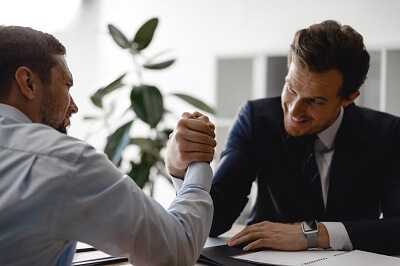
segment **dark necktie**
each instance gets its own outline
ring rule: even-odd
[[[310,214],[312,219],[322,220],[325,214],[325,210],[322,193],[320,176],[316,162],[314,148],[314,144],[316,139],[318,138],[316,134],[313,134],[307,137],[306,148],[306,155],[303,166],[303,176],[307,193],[308,203]]]

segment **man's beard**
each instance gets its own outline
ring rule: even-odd
[[[56,115],[58,111],[57,108],[52,100],[52,95],[49,89],[45,90],[45,97],[44,97],[42,105],[40,109],[41,123],[49,126],[53,128],[62,133],[67,134],[67,127],[64,126],[64,120],[58,121],[57,117]]]
[[[64,126],[64,121],[58,122],[59,121],[55,121],[54,117],[50,117],[52,116],[52,112],[49,112],[52,110],[46,110],[48,111],[41,112],[42,116],[42,121],[41,123],[49,126],[62,133],[67,134],[67,127]]]
[[[67,127],[66,127],[63,125],[60,126],[56,128],[55,129],[60,132],[64,134],[67,134]]]

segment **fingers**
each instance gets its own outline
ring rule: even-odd
[[[208,117],[203,115],[202,113],[196,111],[196,112],[193,113],[185,112],[182,114],[182,118],[185,119],[194,119],[199,120],[203,122],[207,125],[213,130],[215,130],[215,125],[211,122],[210,121]]]
[[[188,142],[184,143],[179,143],[177,144],[182,146],[178,147],[179,151],[185,153],[197,152],[198,153],[207,153],[213,155],[214,155],[214,146],[208,144],[192,142]]]
[[[204,116],[203,114],[197,111],[193,112],[195,113],[184,112],[182,115],[182,118],[193,119],[194,119]]]
[[[248,251],[260,248],[266,247],[270,247],[267,239],[259,239],[247,245],[243,248],[244,251]]]
[[[230,239],[228,240],[228,244],[229,246],[233,246],[248,242],[260,237],[262,237],[261,236],[263,232],[263,228],[258,227],[258,224],[256,224],[249,226],[245,227],[245,228]]]
[[[215,138],[215,134],[214,129],[210,127],[209,123],[212,124],[211,122],[206,123],[202,121],[195,119],[180,119],[178,122],[176,131],[179,131],[184,129],[188,129],[193,131],[202,133],[206,134],[212,138]]]
[[[263,221],[265,222],[262,222],[247,226],[234,236],[228,241],[232,241],[244,236],[244,235],[248,234],[252,232],[263,230],[264,229],[260,227],[266,226],[269,222],[267,221]]]
[[[207,145],[213,148],[216,147],[216,142],[214,138],[215,134],[211,134],[211,133],[207,134],[200,132],[191,130],[184,128],[185,129],[180,129],[175,132],[175,136],[176,142],[182,145],[189,145],[191,144],[196,147],[203,147],[195,144],[202,144]],[[188,150],[183,150],[186,151],[190,151]]]
[[[196,119],[196,117],[192,114],[188,112],[183,112],[185,113],[182,113],[181,117],[184,119]]]
[[[239,237],[234,240],[230,240],[228,243],[229,246],[234,246],[239,245],[245,243],[250,243],[242,249],[246,251],[250,250],[263,247],[271,247],[270,245],[270,241],[269,237],[267,233],[260,231],[256,231],[258,232],[250,232],[244,235]]]
[[[272,248],[278,250],[307,250],[307,241],[303,234],[299,224],[288,224],[276,223],[265,221],[260,223],[245,227],[243,230],[229,240],[227,244],[230,246],[234,246],[245,243],[249,243],[243,248],[246,251],[263,247]]]

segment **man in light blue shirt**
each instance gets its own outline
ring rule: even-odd
[[[212,161],[215,144],[213,126],[206,117],[181,123],[178,128],[188,125],[205,136],[204,140],[205,152],[201,155],[202,161],[190,165],[185,174],[182,187],[177,189],[177,196],[167,210],[143,192],[129,177],[125,176],[101,153],[88,144],[65,134],[70,123],[70,118],[78,109],[69,92],[73,80],[64,57],[66,48],[51,35],[28,28],[12,26],[0,26],[0,242],[0,265],[70,265],[76,241],[84,242],[114,256],[125,256],[136,265],[190,265],[195,263],[203,247],[210,229],[213,209],[210,193],[212,171],[208,163]]]

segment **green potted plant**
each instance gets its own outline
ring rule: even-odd
[[[97,90],[91,97],[93,104],[102,110],[103,115],[99,117],[88,116],[84,119],[98,119],[109,129],[106,145],[104,151],[112,162],[118,167],[129,164],[124,171],[129,176],[142,188],[148,183],[151,196],[153,192],[154,180],[156,176],[164,176],[170,181],[169,177],[165,170],[164,159],[162,153],[165,144],[172,130],[162,122],[170,112],[164,108],[164,96],[156,86],[145,84],[142,79],[142,72],[147,71],[158,71],[170,67],[175,61],[174,59],[163,61],[157,61],[157,56],[150,58],[145,56],[144,52],[151,42],[158,24],[158,18],[152,18],[143,24],[138,30],[132,39],[128,39],[116,26],[108,24],[109,33],[117,45],[128,52],[134,65],[133,73],[136,77],[134,82],[127,82],[126,77],[129,72],[124,73],[114,80]],[[197,108],[210,114],[214,114],[214,110],[202,101],[186,94],[174,93],[168,96],[178,97]],[[130,107],[116,118],[116,107],[118,100],[130,98]],[[134,129],[135,123],[140,120],[147,125],[148,134],[144,137],[136,135]],[[135,146],[139,148],[136,156],[126,156],[124,152],[129,146]],[[113,102],[106,99],[113,95]]]

